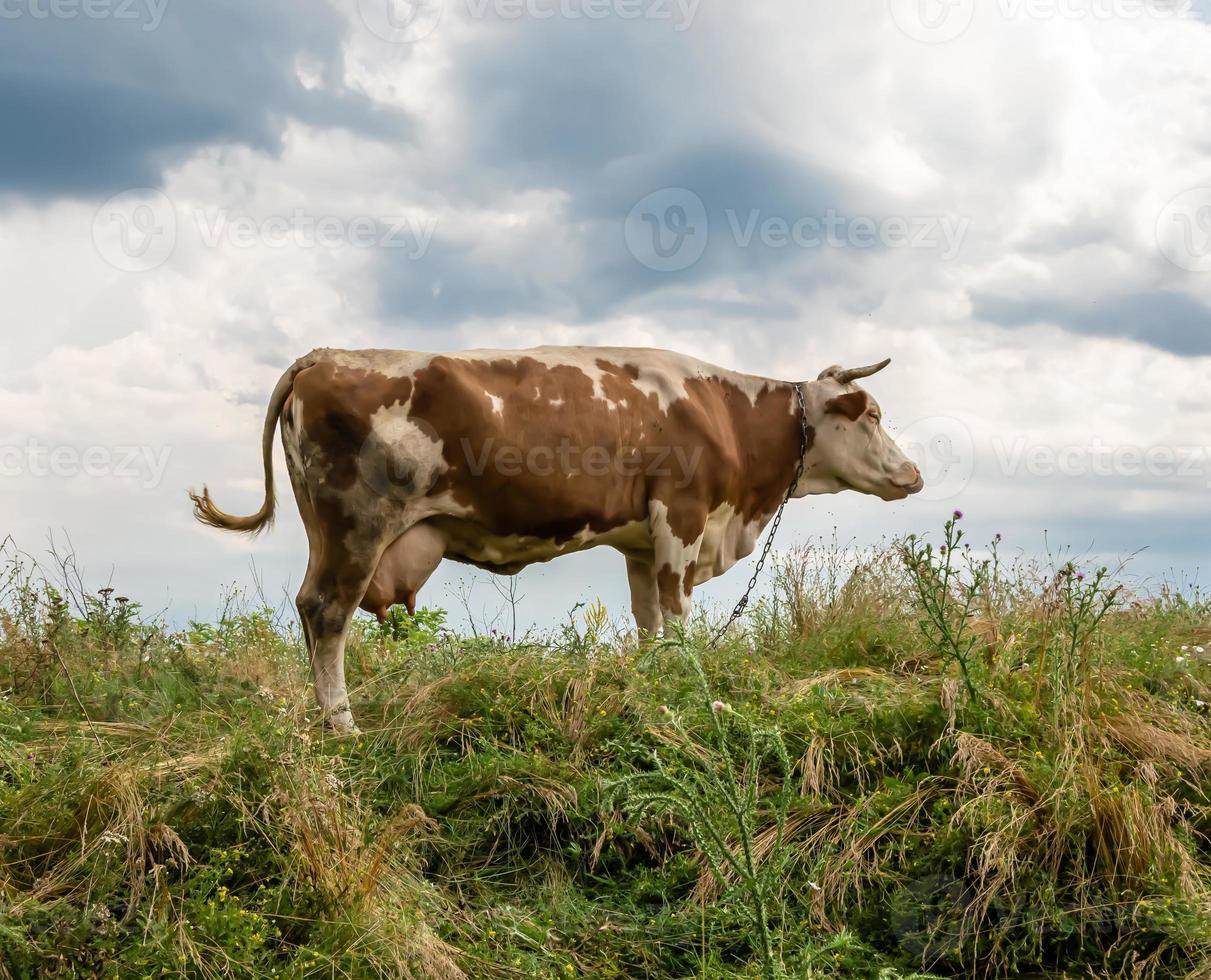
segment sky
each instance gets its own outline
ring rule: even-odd
[[[284,368],[315,346],[435,350],[563,344],[654,345],[762,376],[810,380],[829,364],[893,363],[866,385],[882,405],[888,430],[923,467],[927,491],[895,504],[851,493],[793,501],[777,546],[834,540],[859,548],[937,527],[958,507],[974,542],[1001,534],[1009,554],[1071,553],[1089,563],[1129,561],[1126,576],[1139,587],[1200,580],[1211,540],[1211,20],[1205,0],[431,0],[1,0],[0,14],[0,279],[5,321],[0,372],[0,531],[35,558],[69,541],[91,587],[109,583],[175,623],[216,615],[225,587],[258,588],[274,604],[295,593],[305,565],[306,540],[287,490],[274,531],[253,541],[195,524],[185,492],[206,482],[224,510],[251,514],[262,499],[259,436],[268,395]],[[628,605],[623,558],[603,549],[528,568],[517,580],[519,629],[562,622],[576,603],[600,598],[621,622]],[[422,594],[422,604],[449,608],[455,622],[498,623],[502,601],[489,576],[446,562]],[[706,608],[728,607],[744,586],[752,560],[697,591]]]

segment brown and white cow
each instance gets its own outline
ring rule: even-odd
[[[197,519],[213,527],[252,533],[267,527],[275,512],[271,443],[279,423],[291,480],[311,548],[308,567],[297,601],[309,649],[317,698],[330,726],[352,728],[342,665],[346,633],[358,606],[380,615],[400,601],[414,612],[417,593],[444,556],[503,574],[588,547],[610,545],[625,556],[636,625],[647,636],[687,614],[693,589],[747,556],[784,496],[799,461],[802,432],[795,384],[728,371],[680,354],[654,349],[545,347],[528,350],[437,354],[381,350],[318,350],[298,360],[282,377],[271,397],[263,435],[265,503],[253,517],[233,517],[217,509],[206,490],[192,497]],[[864,369],[827,368],[816,381],[799,383],[807,416],[807,453],[795,497],[853,489],[893,501],[922,489],[921,473],[884,433],[876,401],[852,382],[885,367],[886,361]]]

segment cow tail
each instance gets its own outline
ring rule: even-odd
[[[255,535],[269,527],[273,520],[276,504],[273,469],[273,439],[283,409],[299,373],[319,360],[320,350],[296,361],[283,375],[273,391],[268,407],[263,430],[262,446],[265,487],[265,499],[258,513],[245,517],[230,515],[219,509],[213,502],[205,485],[200,495],[189,491],[195,518],[203,524],[220,529]]]

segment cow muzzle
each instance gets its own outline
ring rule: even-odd
[[[891,481],[894,494],[890,499],[902,499],[919,492],[925,487],[922,475],[917,466],[912,465],[911,479],[905,482]]]

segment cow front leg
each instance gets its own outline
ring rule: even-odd
[[[687,543],[665,523],[666,527],[656,527],[654,564],[658,598],[664,626],[685,620],[689,616],[693,589],[695,582],[697,561],[702,544],[702,535],[701,531]]]
[[[636,622],[640,643],[653,638],[660,632],[663,621],[657,583],[655,567],[652,558],[637,558],[628,556],[626,560],[632,612]]]

